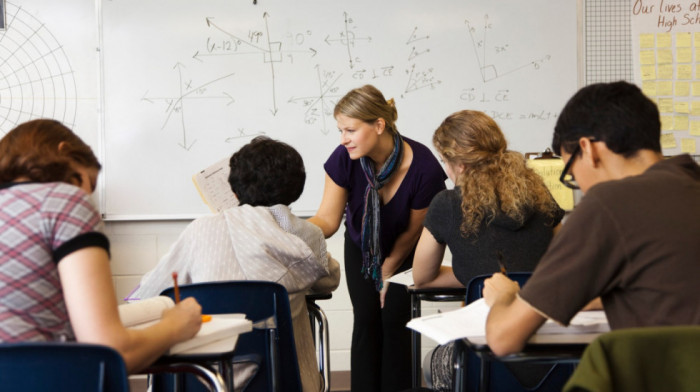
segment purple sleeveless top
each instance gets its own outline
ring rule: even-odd
[[[429,149],[422,144],[405,137],[403,138],[413,150],[413,159],[406,175],[392,199],[387,204],[380,207],[381,223],[381,239],[382,253],[385,257],[390,254],[397,237],[407,229],[411,209],[417,210],[427,208],[435,195],[446,188],[445,183],[447,177],[439,162]],[[364,194],[368,182],[362,171],[360,160],[351,160],[345,146],[339,145],[333,152],[324,165],[325,171],[335,183],[348,191],[348,200],[345,212],[346,228],[352,240],[357,246],[361,248],[361,234],[362,218],[364,210]]]

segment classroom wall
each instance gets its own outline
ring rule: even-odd
[[[117,298],[120,303],[139,282],[142,275],[153,268],[174,242],[190,221],[186,220],[168,221],[107,221],[105,229],[111,243],[112,274],[117,293]],[[318,302],[328,317],[330,329],[331,371],[350,371],[350,347],[352,328],[352,308],[347,290],[347,286],[343,276],[339,287],[333,294],[333,299]],[[328,251],[341,263],[341,271],[344,271],[343,248],[343,228],[327,241]],[[438,309],[442,311],[454,309],[460,305],[456,303],[437,303],[423,302],[423,315],[435,313]],[[435,346],[434,342],[427,338],[422,338],[422,353]],[[449,262],[451,258],[449,251],[445,258]]]

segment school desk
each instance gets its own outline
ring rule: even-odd
[[[415,286],[406,286],[411,299],[411,319],[421,317],[421,301],[442,302],[456,302],[465,300],[466,288],[415,288]],[[412,388],[421,387],[421,334],[412,329],[411,334],[412,366]]]

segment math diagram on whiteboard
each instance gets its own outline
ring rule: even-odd
[[[171,62],[150,53],[152,47],[124,46],[125,42],[113,42],[109,26],[106,27],[105,56],[122,51],[134,61],[127,65],[133,71],[123,72],[132,79],[126,81],[108,65],[113,61],[106,58],[107,111],[111,108],[112,91],[121,90],[123,85],[131,84],[140,90],[138,112],[153,112],[158,119],[157,129],[162,131],[161,142],[177,144],[184,151],[191,151],[203,137],[217,137],[220,142],[235,143],[267,132],[265,124],[292,121],[312,133],[326,135],[336,129],[333,109],[338,100],[351,88],[367,83],[389,83],[397,85],[396,93],[401,99],[436,88],[443,83],[434,65],[436,56],[431,53],[431,32],[421,26],[409,25],[395,39],[385,34],[380,41],[364,25],[373,26],[364,16],[356,17],[349,12],[339,10],[325,20],[326,29],[318,29],[313,22],[280,29],[280,25],[289,26],[291,22],[264,10],[260,15],[247,16],[190,18],[187,37],[171,49],[166,41],[163,51],[170,56]],[[229,127],[228,121],[217,124],[215,118],[238,118],[253,114],[259,120],[255,123],[247,122]],[[377,56],[378,47],[387,43],[398,48],[393,54]],[[228,134],[212,135],[211,129],[230,128]],[[140,71],[145,68],[153,71],[145,78]],[[151,27],[158,32],[162,30],[152,20]]]
[[[467,49],[472,52],[472,60],[477,65],[481,83],[463,88],[460,99],[466,102],[482,104],[489,108],[495,103],[499,109],[484,110],[496,120],[551,120],[557,116],[557,111],[547,110],[515,112],[501,110],[500,107],[506,107],[508,102],[512,101],[516,92],[508,88],[500,88],[501,82],[514,78],[530,78],[541,72],[551,72],[551,68],[545,67],[552,59],[552,55],[547,51],[530,49],[527,41],[520,41],[515,44],[503,39],[503,34],[498,31],[511,28],[504,23],[495,22],[485,13],[482,18],[465,19],[465,23],[468,39]]]
[[[548,145],[553,123],[564,102],[576,90],[576,7],[567,2],[553,3],[542,0],[501,2],[445,0],[439,6],[416,0],[408,0],[401,5],[365,0],[342,2],[321,0],[234,2],[227,0],[188,1],[184,0],[101,0],[102,81],[104,86],[104,129],[107,193],[118,195],[130,186],[145,190],[138,201],[149,216],[167,208],[157,193],[185,195],[182,189],[164,189],[148,179],[159,178],[165,184],[182,181],[182,173],[189,175],[181,187],[191,188],[190,175],[233,153],[259,134],[288,143],[301,153],[308,174],[305,191],[293,209],[312,213],[321,200],[324,175],[323,163],[339,142],[334,110],[337,103],[349,91],[367,84],[375,85],[389,101],[393,97],[398,114],[397,127],[403,135],[430,146],[433,131],[448,114],[464,109],[481,110],[492,116],[502,127],[513,150],[540,151]],[[109,196],[106,203],[106,213],[131,215],[134,211],[127,197]],[[168,210],[190,211],[190,205],[202,204],[196,192],[190,200],[172,200],[182,205]],[[146,161],[126,173],[123,163],[133,156],[144,156]]]
[[[74,71],[62,45],[43,21],[36,18],[33,13],[8,0],[4,13],[4,29],[0,29],[0,137],[22,122],[37,118],[53,118],[72,128],[75,121],[78,101]]]

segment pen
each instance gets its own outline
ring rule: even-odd
[[[177,272],[173,272],[172,275],[174,286],[173,285],[174,291],[174,295],[176,304],[180,302],[180,296],[177,278],[178,276]],[[202,322],[208,322],[212,320],[212,316],[210,315],[202,315],[201,318]]]

